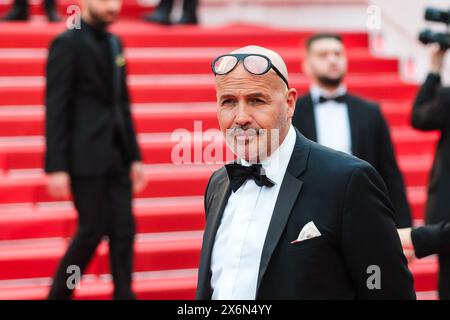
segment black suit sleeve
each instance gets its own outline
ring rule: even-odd
[[[123,96],[123,104],[125,111],[125,121],[126,127],[128,134],[129,140],[130,138],[129,144],[131,147],[131,161],[141,161],[142,158],[138,142],[134,123],[133,118],[131,114],[131,108],[129,90],[126,79],[127,73],[126,65],[124,65],[123,70],[122,88]],[[123,46],[120,40],[121,51],[123,52]]]
[[[449,116],[450,102],[450,88],[441,88],[440,76],[433,74],[429,74],[420,89],[414,102],[411,117],[411,123],[414,128],[426,131],[431,130],[443,130],[447,125]]]
[[[402,228],[411,227],[412,223],[410,206],[409,205],[407,199],[403,177],[399,169],[396,159],[389,128],[378,106],[374,109],[376,110],[375,119],[377,126],[376,132],[377,138],[376,145],[378,158],[377,161],[376,168],[382,177],[387,186],[388,192],[392,202],[394,210],[394,218],[397,228]]]
[[[348,181],[343,211],[342,228],[342,251],[356,289],[356,295],[358,299],[415,299],[412,276],[407,267],[407,262],[403,253],[399,237],[392,216],[392,207],[384,183],[375,169],[368,165],[363,165],[353,170]],[[370,289],[369,284],[376,284],[371,277],[377,272],[370,268],[379,268],[380,282],[380,288]]]
[[[428,225],[413,229],[411,233],[411,237],[413,244],[416,257],[421,258],[433,254],[450,254],[450,222],[442,222],[434,225]]]
[[[48,173],[60,171],[68,172],[69,166],[70,122],[71,111],[73,100],[72,96],[73,92],[76,52],[76,46],[72,38],[65,33],[54,40],[50,47],[46,70],[46,119],[45,132],[46,140],[45,171]]]

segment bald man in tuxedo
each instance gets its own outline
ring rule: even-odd
[[[327,148],[305,138],[291,123],[298,92],[289,86],[289,77],[284,60],[275,52],[258,46],[248,46],[216,58],[212,63],[217,95],[217,108],[219,125],[229,146],[238,158],[213,173],[206,189],[204,200],[206,219],[198,277],[197,299],[374,299],[415,299],[412,276],[408,268],[393,218],[393,209],[383,180],[371,165],[353,156]]]

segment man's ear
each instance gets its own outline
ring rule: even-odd
[[[292,88],[288,90],[286,100],[288,108],[288,118],[292,118],[292,117],[294,113],[296,104],[297,96],[297,90],[294,88]]]

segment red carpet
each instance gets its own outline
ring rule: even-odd
[[[213,56],[243,45],[256,44],[276,49],[285,58],[291,73],[291,84],[303,94],[307,88],[307,81],[300,73],[302,43],[310,31],[286,31],[253,26],[237,25],[226,28],[184,27],[162,27],[134,21],[123,21],[114,26],[114,30],[122,36],[126,47],[133,104],[133,111],[150,183],[146,189],[138,195],[134,205],[138,228],[135,249],[134,287],[140,299],[190,299],[194,297],[202,231],[204,224],[202,195],[210,173],[217,167],[202,165],[177,166],[171,163],[171,149],[177,142],[171,140],[171,131],[180,128],[193,131],[194,121],[202,120],[202,130],[217,128],[210,62]],[[30,23],[2,23],[0,30],[0,299],[41,299],[46,297],[50,279],[67,244],[67,240],[76,228],[76,216],[70,202],[51,199],[45,191],[45,177],[42,171],[44,146],[43,133],[44,124],[43,111],[44,70],[47,46],[52,38],[64,28],[64,24],[48,25],[38,19]],[[393,58],[373,58],[368,49],[368,36],[363,33],[345,33],[344,38],[348,49],[350,74],[347,83],[351,91],[379,102],[391,128],[398,159],[407,183],[409,199],[416,219],[422,219],[426,197],[426,187],[437,134],[417,132],[409,127],[410,105],[418,86],[403,83],[398,75],[398,62]],[[107,244],[103,243],[99,248],[76,295],[80,299],[111,299],[112,286],[109,277]],[[437,260],[433,257],[411,264],[420,298],[435,299]],[[134,16],[147,11],[138,7],[134,1],[127,1],[124,15]],[[0,6],[0,13],[6,9]]]

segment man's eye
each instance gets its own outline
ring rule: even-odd
[[[253,104],[261,104],[266,102],[258,98],[254,98],[250,100],[250,103]]]
[[[225,106],[227,105],[231,105],[233,104],[233,100],[229,99],[225,99],[227,100],[223,100],[221,104]]]

